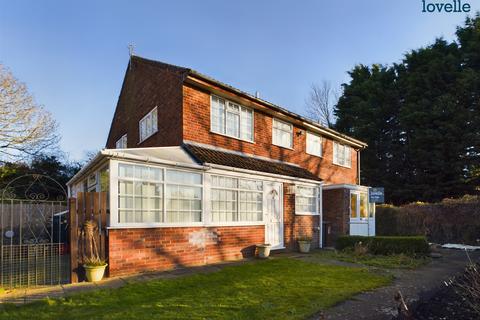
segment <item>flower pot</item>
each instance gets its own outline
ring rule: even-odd
[[[87,281],[90,282],[96,282],[101,281],[104,275],[105,270],[107,266],[107,264],[99,266],[84,265],[84,267],[86,274]]]
[[[310,250],[311,242],[309,241],[298,241],[299,247],[299,251],[302,253],[308,253]]]
[[[271,245],[269,244],[259,244],[261,245],[257,245],[258,257],[261,258],[268,258],[270,254]]]

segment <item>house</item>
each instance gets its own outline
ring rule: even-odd
[[[270,243],[273,249],[295,250],[299,236],[311,237],[313,247],[331,246],[338,234],[374,234],[374,207],[368,204],[368,188],[360,185],[360,153],[366,144],[318,124],[285,109],[190,69],[132,56],[129,62],[105,148],[68,183],[71,197],[82,191],[107,191],[109,207],[108,232],[109,275],[120,275],[144,271],[205,264],[254,255],[255,244]]]

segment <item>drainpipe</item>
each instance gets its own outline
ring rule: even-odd
[[[360,150],[357,150],[357,184],[360,185],[361,185],[360,174]]]

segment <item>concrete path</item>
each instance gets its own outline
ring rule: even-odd
[[[345,301],[332,308],[325,311],[324,314],[313,317],[312,319],[344,320],[355,319],[360,319],[379,320],[390,319],[397,315],[397,309],[398,304],[394,299],[395,294],[400,291],[409,306],[421,297],[426,297],[431,296],[443,285],[443,281],[447,281],[451,276],[461,273],[468,262],[465,252],[458,250],[441,250],[442,257],[434,259],[427,265],[414,270],[393,270],[388,272],[393,273],[395,279],[392,285],[387,287],[377,289],[377,290],[356,295],[353,299]],[[469,252],[470,256],[473,260],[479,261],[480,255],[480,251],[475,252]]]

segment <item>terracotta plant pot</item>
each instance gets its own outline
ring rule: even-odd
[[[271,246],[270,244],[260,244],[255,247],[257,247],[258,257],[263,259],[268,258],[270,254]]]
[[[101,281],[104,275],[105,270],[107,266],[107,264],[99,266],[83,265],[85,266],[83,266],[85,270],[88,283],[89,282],[96,282]]]
[[[299,247],[299,251],[302,253],[308,253],[310,250],[311,243],[310,241],[306,241],[300,240],[302,241],[298,241]]]

